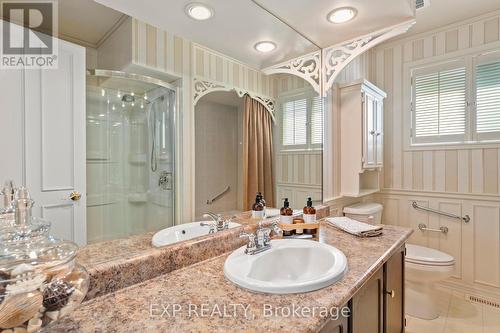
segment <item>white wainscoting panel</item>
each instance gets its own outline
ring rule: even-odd
[[[432,192],[392,191],[387,190],[374,196],[375,201],[382,203],[384,207],[382,221],[386,224],[398,225],[412,228],[414,231],[408,243],[434,248],[452,255],[456,261],[455,271],[452,278],[447,282],[464,289],[495,298],[500,299],[500,198],[493,196],[473,196],[438,194]],[[415,209],[411,206],[414,200],[421,206],[427,207],[462,216],[469,215],[471,220],[468,224],[460,220]],[[444,226],[449,229],[448,234],[422,231],[417,228],[419,223],[424,223],[430,228],[438,228]]]

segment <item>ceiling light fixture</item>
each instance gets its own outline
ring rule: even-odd
[[[264,53],[270,52],[276,49],[276,47],[277,47],[275,43],[270,41],[262,41],[257,43],[256,43],[254,47],[257,51]]]
[[[342,8],[337,8],[331,11],[327,16],[327,20],[332,23],[343,23],[347,22],[351,20],[357,15],[357,11],[355,8],[351,7],[340,7]]]
[[[193,19],[201,21],[202,20],[206,20],[214,16],[214,10],[206,5],[205,4],[197,3],[189,3],[185,8],[186,14]]]

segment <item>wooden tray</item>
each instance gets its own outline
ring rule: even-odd
[[[319,229],[319,223],[310,223],[290,224],[285,224],[279,223],[278,226],[283,230],[289,231],[299,229]]]

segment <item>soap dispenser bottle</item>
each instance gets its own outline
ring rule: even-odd
[[[309,197],[307,201],[306,205],[303,209],[303,218],[305,223],[316,223],[316,210],[312,205],[312,199]],[[314,229],[306,229],[303,231],[307,234],[315,234],[316,230]]]
[[[261,192],[257,192],[257,194],[260,198],[260,200],[262,204],[264,207],[265,209],[266,207],[266,202]]]
[[[257,196],[259,196],[260,200],[261,203],[264,208],[264,216],[263,216],[265,219],[266,215],[266,202],[261,192],[257,192]]]
[[[284,200],[283,206],[280,210],[280,223],[283,224],[292,224],[293,222],[293,211],[290,207],[289,201],[287,197]],[[293,233],[289,230],[284,230],[283,232],[283,236],[291,236],[292,234]]]
[[[265,211],[264,212],[264,207],[261,201],[261,196],[257,193],[255,202],[252,206],[252,218],[261,219],[263,219]]]

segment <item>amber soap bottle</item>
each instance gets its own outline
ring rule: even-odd
[[[316,223],[316,210],[312,205],[312,199],[309,197],[307,201],[306,205],[303,209],[303,216],[305,223]]]
[[[280,210],[280,223],[283,224],[292,224],[293,222],[293,211],[290,207],[290,204],[287,197],[284,200],[283,206]],[[283,236],[289,236],[293,233],[292,232],[288,230],[284,230],[283,232]]]
[[[252,206],[252,218],[256,218],[260,219],[264,218],[264,213],[265,213],[264,209],[264,205],[262,203],[262,196],[257,193],[255,202]]]

